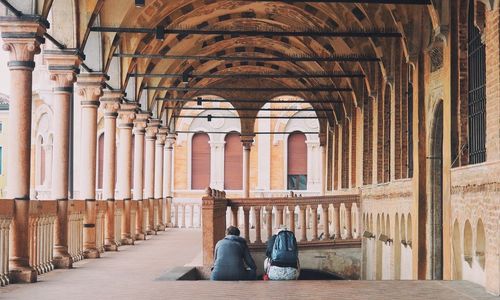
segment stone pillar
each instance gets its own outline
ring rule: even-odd
[[[334,225],[334,229],[335,239],[341,239],[340,218],[340,204],[335,203],[333,204],[334,210],[334,221],[333,219]]]
[[[100,100],[102,109],[104,114],[104,141],[103,170],[103,200],[107,201],[107,208],[105,220],[105,251],[117,251],[118,247],[115,240],[115,194],[116,172],[116,121],[118,114],[118,110],[120,106],[121,99],[124,95],[122,91],[105,91],[104,94]]]
[[[159,128],[156,141],[155,159],[154,182],[154,198],[158,205],[157,216],[158,219],[157,230],[161,231],[165,231],[165,225],[163,221],[163,181],[164,169],[163,171],[164,163],[164,150],[168,129],[164,127]]]
[[[148,119],[150,115],[149,113],[142,112],[136,114],[136,118],[134,122],[134,127],[133,131],[134,137],[134,158],[133,156],[134,163],[133,186],[133,197],[134,201],[137,201],[136,222],[135,238],[143,240],[146,238],[143,226],[143,189],[144,159],[144,146],[145,128],[146,128]]]
[[[10,246],[9,276],[12,282],[35,282],[37,278],[36,271],[30,267],[29,262],[28,231],[30,175],[32,96],[32,73],[35,66],[34,55],[40,53],[40,45],[43,41],[43,34],[49,25],[38,17],[24,16],[22,20],[15,17],[0,17],[0,32],[4,44],[2,48],[10,53],[8,65],[11,79],[10,91],[11,95],[9,115],[9,133],[8,137],[9,155],[7,190],[8,194],[7,198],[15,200],[15,208],[11,228],[12,242]]]
[[[72,268],[73,260],[71,256],[68,252],[68,188],[69,158],[70,116],[70,101],[72,101],[73,91],[73,85],[79,72],[79,65],[82,59],[78,50],[45,50],[44,55],[45,59],[51,79],[54,83],[53,94],[53,104],[55,121],[53,147],[53,154],[54,158],[48,169],[52,166],[53,170],[52,189],[52,198],[58,201],[57,220],[55,224],[54,256],[53,261],[55,268]]]
[[[154,119],[150,119],[150,120],[146,129],[146,141],[145,145],[146,149],[145,154],[145,178],[144,182],[145,186],[145,192],[144,199],[147,203],[148,215],[147,230],[147,234],[156,234],[156,229],[154,225],[154,184],[155,156],[155,145],[156,137],[161,123],[160,120]]]
[[[344,203],[346,212],[345,213],[346,231],[347,231],[345,239],[351,239],[353,238],[352,233],[352,213],[351,215],[352,207],[352,203]]]
[[[80,194],[82,198],[86,200],[86,211],[84,219],[83,241],[84,255],[85,258],[96,258],[100,257],[99,251],[96,247],[96,204],[95,199],[96,177],[97,128],[97,111],[99,104],[99,99],[102,94],[104,83],[109,77],[101,73],[85,73],[77,76],[77,89],[81,102],[81,143],[82,147],[81,156],[81,165],[86,167],[81,168],[81,189]]]
[[[166,217],[165,222],[167,227],[172,227],[171,215],[172,201],[172,186],[173,184],[172,179],[173,151],[173,146],[175,142],[176,138],[175,134],[169,133],[166,138],[165,144],[164,173],[164,183],[163,194],[166,201]]]
[[[245,136],[241,135],[241,140],[243,144],[243,197],[245,198],[249,198],[250,196],[250,152],[253,141],[254,136]]]
[[[123,201],[123,211],[121,221],[121,243],[124,245],[134,245],[130,227],[131,221],[131,195],[132,165],[132,133],[137,105],[135,102],[123,102],[118,113],[118,125],[120,142],[118,152],[118,160],[117,171],[118,175],[117,186],[118,193],[117,198]]]

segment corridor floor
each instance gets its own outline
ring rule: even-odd
[[[111,299],[115,300],[132,299],[288,299],[422,299],[428,300],[456,299],[500,299],[486,293],[482,287],[468,282],[406,281],[385,281],[381,282],[371,281],[317,281],[283,282],[221,282],[199,281],[194,282],[182,281],[154,281],[158,277],[175,266],[194,265],[201,264],[201,231],[193,229],[170,229],[155,236],[149,237],[147,242],[138,242],[136,246],[122,246],[118,253],[105,253],[102,258],[94,260],[86,260],[76,263],[74,270],[56,270],[38,277],[40,282],[33,284],[15,284],[0,288],[0,299],[73,300]]]

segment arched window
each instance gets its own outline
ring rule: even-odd
[[[242,168],[243,164],[243,147],[241,141],[239,132],[232,132],[227,134],[225,138],[224,165],[224,189],[229,190],[241,190],[243,181],[243,172]]]
[[[208,134],[204,133],[198,133],[193,136],[192,140],[192,144],[191,173],[191,188],[195,190],[200,190],[209,187],[210,183],[210,174],[211,170],[210,165],[210,159],[211,151],[209,141],[210,140]]]
[[[98,141],[98,166],[97,173],[98,171],[97,178],[97,189],[102,189],[103,185],[103,166],[104,146],[104,133],[103,133],[99,136]]]
[[[469,1],[468,32],[468,85],[469,89],[468,96],[468,115],[469,133],[468,137],[469,151],[469,164],[483,163],[486,159],[486,123],[485,119],[486,97],[486,50],[481,38],[481,31],[476,27],[475,16],[476,18],[475,1]]]
[[[287,168],[288,172],[287,181],[287,185],[289,190],[307,190],[307,153],[306,136],[301,132],[294,132],[288,136],[288,159]]]

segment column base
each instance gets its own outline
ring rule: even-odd
[[[12,269],[9,273],[10,283],[33,283],[37,281],[37,271],[34,269],[30,267],[20,267],[22,268]]]
[[[115,242],[105,245],[104,246],[105,251],[118,251],[118,245]]]
[[[166,226],[168,228],[173,228],[174,226],[175,225],[171,222],[169,223],[167,223]]]
[[[100,258],[100,251],[97,249],[85,249],[83,253],[83,257],[86,259],[93,259]]]
[[[147,230],[146,233],[148,235],[157,235],[157,231],[155,230]]]
[[[121,240],[121,244],[124,245],[134,245],[134,240],[130,237],[126,238],[122,238]]]
[[[139,234],[135,234],[135,240],[146,240],[146,234],[144,233],[137,233]]]
[[[157,231],[165,231],[166,227],[164,224],[161,224],[157,225]]]
[[[66,256],[62,256],[54,257],[52,263],[53,264],[55,269],[71,269],[73,266],[73,259],[69,254]]]

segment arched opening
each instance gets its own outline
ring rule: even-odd
[[[39,159],[40,157],[40,165],[39,163],[40,169],[40,179],[39,184],[40,186],[44,186],[46,181],[46,173],[47,169],[46,162],[46,154],[45,147],[46,147],[44,139],[40,135],[39,139],[40,153]]]
[[[469,267],[472,267],[473,253],[473,245],[472,228],[470,223],[468,219],[465,223],[464,230],[464,259],[469,265]]]
[[[462,257],[461,244],[460,229],[459,225],[458,220],[455,220],[453,227],[452,245],[453,257],[453,279],[456,280],[461,280],[462,278]]]
[[[481,219],[479,219],[477,224],[476,235],[476,258],[480,266],[484,271],[485,265],[485,240],[485,231],[483,223]]]
[[[192,146],[191,169],[191,189],[196,190],[201,190],[206,188],[210,186],[210,174],[211,170],[210,166],[211,148],[209,143],[210,139],[207,133],[195,133],[192,138]]]
[[[443,103],[441,99],[435,109],[430,139],[430,154],[427,158],[430,166],[429,170],[430,186],[430,193],[428,209],[427,236],[429,248],[428,255],[428,275],[431,280],[443,280],[443,186],[443,166],[442,162],[443,154]]]
[[[104,133],[103,133],[99,136],[98,141],[98,152],[97,157],[98,155],[97,175],[97,189],[102,189],[103,185],[103,169],[104,149]]]
[[[243,147],[241,141],[239,132],[232,132],[227,134],[225,138],[224,161],[224,189],[229,190],[241,190],[243,182]]]
[[[307,150],[306,137],[304,133],[296,131],[289,135],[288,139],[287,166],[287,190],[307,190]]]

